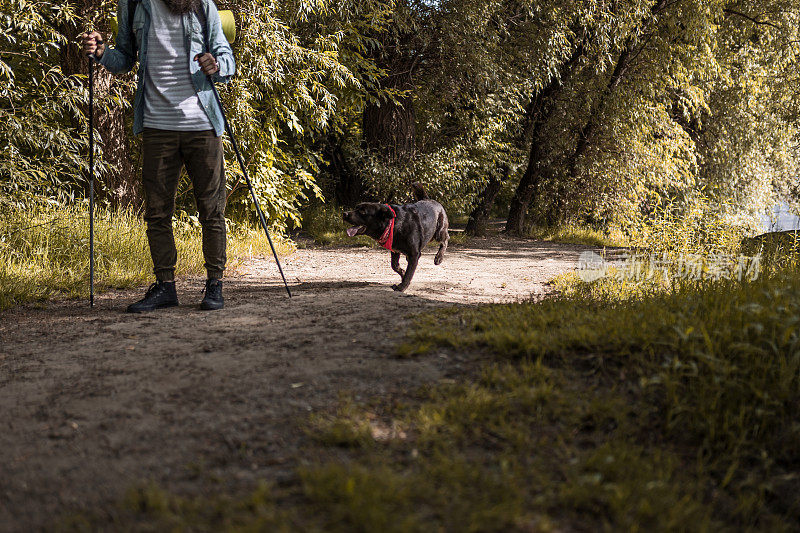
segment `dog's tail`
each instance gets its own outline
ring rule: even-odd
[[[425,199],[429,199],[421,183],[417,182],[410,184],[416,201],[424,200]]]

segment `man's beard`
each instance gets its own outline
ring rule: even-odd
[[[202,0],[163,0],[165,4],[173,14],[180,15],[194,11],[202,5]]]

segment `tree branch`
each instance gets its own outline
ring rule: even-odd
[[[766,25],[772,27],[776,29],[781,29],[781,27],[773,23],[759,20],[746,14],[740,12],[729,8],[724,8],[724,13],[741,17],[746,19],[757,25]]]

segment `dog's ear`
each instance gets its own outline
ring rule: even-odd
[[[384,219],[388,220],[392,219],[395,215],[387,203],[387,204],[381,204],[380,209],[380,214]]]

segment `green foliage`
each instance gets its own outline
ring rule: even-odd
[[[238,76],[221,92],[257,194],[264,204],[270,220],[284,228],[287,221],[300,226],[299,202],[321,194],[315,182],[321,157],[313,147],[316,139],[330,129],[338,127],[340,99],[346,103],[376,74],[369,62],[353,59],[365,45],[361,32],[368,30],[379,31],[385,7],[379,2],[363,4],[300,0],[296,2],[243,3],[238,11],[241,23],[240,38],[235,48],[238,71],[246,74]],[[246,210],[253,209],[233,154],[229,151],[227,164],[232,188],[232,200]]]
[[[62,74],[59,49],[67,44],[67,38],[57,28],[76,22],[78,16],[69,2],[2,0],[0,4],[0,200],[20,205],[43,198],[61,200],[79,195],[84,181],[87,164],[83,155],[87,151],[83,110],[87,104],[88,92],[78,79]],[[110,172],[109,166],[98,159],[97,171],[101,173]]]
[[[729,222],[747,228],[777,195],[786,195],[796,171],[797,113],[797,3],[780,0],[763,3],[695,0],[681,3],[633,0],[626,2],[476,2],[469,0],[451,0],[432,4],[400,3],[382,61],[411,79],[405,103],[413,108],[416,138],[414,159],[401,164],[363,148],[359,131],[345,145],[353,166],[378,200],[402,196],[408,182],[417,178],[450,203],[448,209],[465,212],[499,164],[508,165],[514,178],[519,179],[531,153],[531,143],[539,148],[532,166],[540,171],[532,214],[538,222],[586,220],[609,228],[634,226],[653,215],[652,204],[671,203],[703,185],[714,202],[727,204]],[[539,136],[531,139],[531,124],[541,121]]]
[[[736,254],[741,251],[740,243],[748,228],[729,216],[730,207],[718,204],[700,191],[669,202],[658,202],[648,208],[648,216],[638,216],[622,229],[602,225],[599,229],[583,224],[568,224],[555,227],[535,226],[527,233],[532,238],[549,241],[604,247],[625,247],[661,257],[670,257],[674,259],[683,254]],[[749,246],[750,255],[756,255],[758,247]]]
[[[326,130],[339,126],[340,105],[355,105],[379,71],[360,54],[370,43],[363,33],[379,30],[387,15],[385,3],[339,3],[299,0],[295,2],[226,2],[236,13],[240,27],[239,38],[234,49],[240,74],[221,93],[255,188],[273,226],[282,230],[288,221],[299,223],[298,203],[320,192],[314,183],[320,158],[313,144]],[[87,89],[81,76],[65,76],[61,69],[74,58],[78,30],[87,27],[104,28],[104,20],[117,8],[114,0],[96,0],[77,10],[73,2],[20,2],[9,0],[0,4],[0,119],[3,142],[0,146],[0,198],[18,205],[43,199],[74,199],[83,196],[86,176]],[[231,212],[240,218],[254,210],[230,144],[226,140],[227,168],[231,190]],[[128,106],[133,87],[127,83],[115,83],[98,96],[98,123],[110,106]],[[117,148],[104,146],[98,137],[96,173],[101,190],[106,176],[118,171],[102,158],[103,151]],[[179,207],[192,211],[191,201],[181,193]]]
[[[228,0],[220,6],[235,10],[240,31],[235,50],[240,74],[221,91],[258,194],[276,228],[300,224],[299,205],[320,194],[318,177],[329,162],[326,147],[334,144],[345,153],[351,171],[377,200],[402,200],[411,181],[423,181],[452,213],[469,211],[478,193],[499,168],[509,168],[512,187],[527,165],[532,143],[541,147],[534,165],[542,171],[532,215],[540,222],[585,220],[596,226],[630,228],[653,216],[652,206],[680,199],[702,184],[713,202],[726,204],[730,223],[746,227],[775,196],[795,195],[797,124],[797,5],[789,0],[665,2],[638,0],[622,2],[518,2],[459,0],[432,2],[274,0],[260,3]],[[86,89],[82,78],[62,73],[79,28],[97,26],[114,9],[113,0],[95,0],[79,12],[73,3],[0,1],[0,108],[0,195],[17,205],[40,198],[77,198],[85,189]],[[364,148],[363,115],[366,106],[395,99],[412,119],[413,150],[406,162],[387,157],[390,151]],[[226,144],[232,213],[239,217],[253,214],[230,144]],[[115,83],[103,96],[97,113],[128,104],[131,84]],[[100,186],[117,171],[101,155],[113,147],[98,144]],[[531,126],[538,120],[545,135],[532,139]],[[555,86],[538,109],[537,100],[554,82]]]
[[[748,228],[741,225],[728,214],[729,205],[720,205],[702,193],[683,196],[680,201],[654,205],[650,210],[650,217],[637,219],[627,229],[631,246],[661,255],[729,253],[733,254],[739,252],[739,244]]]
[[[472,203],[485,184],[492,169],[492,159],[486,151],[467,150],[465,146],[457,145],[453,147],[445,147],[401,166],[371,152],[352,147],[349,154],[353,159],[359,175],[370,191],[372,196],[379,201],[400,202],[410,201],[410,183],[422,182],[429,196],[441,202],[449,213],[468,213]]]
[[[762,264],[762,276],[781,276],[789,272],[797,274],[800,270],[800,235],[795,231],[786,231],[784,232],[770,233],[751,238],[744,239],[741,246],[743,253],[754,256],[759,254]]]
[[[704,164],[703,179],[722,198],[734,204],[743,223],[763,214],[762,205],[769,205],[774,195],[797,202],[798,159],[796,149],[798,134],[798,102],[797,98],[799,49],[798,4],[789,0],[771,0],[767,3],[741,0],[726,3],[723,23],[719,30],[719,82],[706,89],[708,109],[701,117],[702,125],[698,148]]]

